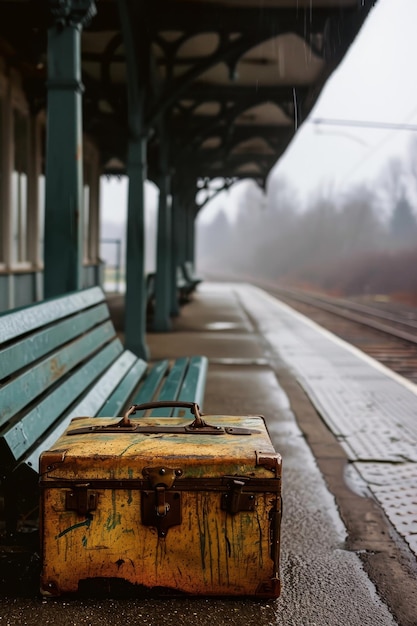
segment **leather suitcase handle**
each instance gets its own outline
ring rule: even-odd
[[[119,433],[123,432],[168,433],[188,433],[216,435],[224,434],[233,435],[252,435],[260,431],[243,428],[213,426],[205,422],[202,418],[198,404],[193,402],[171,401],[156,401],[132,406],[126,411],[123,417],[116,425],[112,424],[95,427],[90,426],[72,430],[67,434],[71,435],[88,433],[103,432]],[[189,408],[195,419],[190,425],[184,426],[140,426],[132,424],[129,417],[139,410],[144,410],[161,407],[174,408]]]
[[[163,407],[170,408],[189,408],[191,413],[196,417],[192,425],[193,428],[199,428],[205,426],[205,423],[202,419],[198,404],[194,402],[174,401],[156,401],[154,402],[145,403],[137,405],[133,405],[127,410],[119,424],[122,426],[128,426],[131,424],[129,417],[137,411]]]

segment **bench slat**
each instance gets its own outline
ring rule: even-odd
[[[61,322],[42,331],[38,331],[33,337],[29,337],[0,351],[0,380],[22,368],[33,363],[46,354],[63,344],[86,332],[97,324],[102,322],[109,317],[107,306],[101,303],[100,305]]]
[[[0,465],[4,470],[11,463],[19,460],[52,425],[71,405],[76,397],[80,397],[88,388],[111,364],[123,352],[120,342],[116,339],[90,360],[40,402],[36,407],[25,415],[14,424],[2,435],[0,433]]]
[[[111,395],[125,374],[126,370],[126,363],[131,361],[132,352],[125,350],[121,355],[99,379],[92,388],[71,410],[45,438],[15,470],[16,475],[29,469],[33,472],[38,472],[39,457],[42,451],[48,449],[64,432],[73,418],[81,416],[97,416],[98,412],[105,402],[107,398]]]
[[[113,324],[109,321],[61,349],[53,353],[34,367],[1,388],[0,399],[0,426],[6,422],[18,412],[66,374],[81,361],[90,356],[101,346],[108,342],[115,334]]]
[[[196,356],[191,358],[178,399],[180,401],[192,401],[197,403],[201,408],[204,397],[205,383],[207,374],[208,362],[207,357],[201,356]],[[182,409],[175,409],[173,412],[173,416],[177,417],[184,416],[186,410]]]
[[[176,360],[174,364],[173,364],[169,373],[158,396],[158,401],[163,401],[176,400],[182,384],[185,374],[189,359],[185,357],[183,357]],[[174,409],[170,411],[165,408],[151,410],[153,411],[149,414],[153,417],[171,416]]]
[[[149,370],[145,380],[139,391],[132,400],[132,404],[139,404],[151,401],[155,396],[157,390],[161,382],[169,367],[169,360],[164,360],[158,362]],[[140,417],[144,415],[144,411],[138,411],[135,415],[135,417]]]
[[[33,305],[25,306],[13,312],[6,312],[0,315],[1,329],[0,342],[5,342],[20,336],[33,330],[44,326],[59,319],[62,319],[105,300],[105,296],[102,290],[98,286],[80,291]]]
[[[147,363],[141,359],[137,359],[118,387],[103,406],[99,410],[98,415],[110,417],[120,415],[121,409],[126,405],[126,401],[131,395],[138,384],[146,372],[147,368]]]

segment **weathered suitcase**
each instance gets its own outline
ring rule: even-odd
[[[280,592],[279,564],[281,505],[281,458],[272,445],[262,416],[201,416],[195,403],[154,403],[132,407],[123,418],[76,418],[52,448],[40,456],[42,560],[41,591],[44,595],[57,595],[98,587],[103,580],[109,588],[111,582],[135,585],[134,591],[143,591],[211,595],[244,595],[268,598],[277,597]],[[190,408],[195,417],[192,423],[183,418],[165,417],[146,417],[130,420],[135,411],[170,405]]]

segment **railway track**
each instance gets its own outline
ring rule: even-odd
[[[331,297],[293,289],[279,287],[269,284],[259,286],[304,315],[359,349],[410,381],[417,384],[417,308],[403,306],[398,303],[394,305],[384,302],[372,304],[363,303],[352,300]]]

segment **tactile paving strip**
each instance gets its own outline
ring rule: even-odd
[[[359,431],[350,436],[343,437],[338,439],[350,459],[356,461],[380,461],[396,463],[406,461],[417,462],[417,450],[415,442],[407,440],[398,440],[398,433],[399,432],[382,423],[380,428],[376,427],[372,429],[368,427],[362,431]]]
[[[270,344],[270,349],[293,373],[330,429],[337,437],[398,533],[404,537],[413,552],[417,556],[417,387],[407,383],[402,383],[400,377],[392,376],[381,366],[304,317],[260,290],[246,288],[238,292],[240,300],[250,315],[259,320],[258,328]]]
[[[268,332],[266,336],[272,347],[292,369],[294,374],[306,391],[324,420],[335,435],[340,438],[351,460],[417,461],[417,394],[376,367],[370,359],[363,359],[346,349],[342,342],[321,332],[300,320],[277,304],[277,312],[279,319],[273,332]]]
[[[359,473],[368,484],[369,488],[384,510],[387,516],[400,535],[407,540],[412,550],[417,554],[417,464],[413,463],[396,464],[380,463],[366,463],[360,462],[354,464]]]

